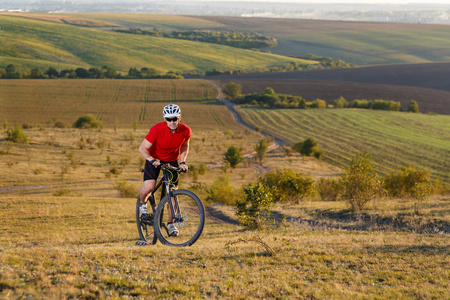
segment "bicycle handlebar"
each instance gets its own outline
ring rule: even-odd
[[[167,163],[160,165],[161,169],[166,169],[178,172],[179,173],[183,172],[186,173],[186,171],[180,168],[175,167]]]

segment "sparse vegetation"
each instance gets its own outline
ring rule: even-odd
[[[19,126],[16,126],[12,129],[5,130],[7,135],[6,140],[9,141],[16,143],[29,143],[29,140],[27,136]]]

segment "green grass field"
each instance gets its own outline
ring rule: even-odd
[[[198,17],[203,20],[213,21],[220,24],[220,28],[231,30],[246,31],[255,31],[262,34],[278,38],[278,47],[267,49],[273,53],[284,55],[303,55],[311,53],[317,55],[338,58],[348,62],[363,65],[402,63],[415,63],[448,61],[450,57],[450,33],[446,25],[394,23],[346,22],[337,21],[253,18],[209,17]]]
[[[47,69],[52,66],[58,70],[69,68],[84,67],[84,68],[110,66],[123,73],[127,73],[130,68],[136,68],[148,67],[164,72],[172,71],[177,72],[186,72],[196,70],[204,71],[216,68],[221,69],[250,69],[285,65],[290,62],[305,63],[309,64],[314,62],[301,60],[288,57],[212,44],[146,36],[142,36],[106,31],[101,31],[90,28],[63,24],[50,20],[49,21],[17,16],[1,15],[0,20],[0,67],[4,68],[9,64],[13,64],[20,70],[24,71],[33,68]]]
[[[311,137],[317,140],[319,147],[325,151],[324,160],[341,167],[347,166],[357,152],[367,152],[371,154],[379,171],[384,174],[412,164],[430,171],[434,178],[438,178],[447,183],[450,182],[449,162],[450,152],[450,116],[440,115],[410,114],[412,113],[357,110],[340,110],[336,109],[318,110],[263,109],[245,108],[239,108],[238,112],[245,122],[257,126],[275,137],[279,138],[292,145]]]

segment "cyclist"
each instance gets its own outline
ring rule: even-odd
[[[140,197],[140,212],[143,217],[148,217],[147,198],[154,188],[160,172],[160,164],[167,163],[187,171],[186,159],[189,151],[189,141],[191,134],[191,128],[181,122],[181,111],[178,105],[174,104],[169,104],[164,107],[163,112],[164,122],[158,123],[151,127],[149,132],[142,142],[139,148],[140,155],[146,160],[144,174],[143,184],[139,191]],[[178,236],[179,232],[173,222],[172,214],[168,212],[168,228],[171,236]],[[174,172],[172,181],[176,188],[178,184],[178,173]]]

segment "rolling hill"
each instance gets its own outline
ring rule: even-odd
[[[311,53],[316,55],[337,58],[360,65],[367,65],[401,63],[424,63],[450,60],[450,31],[447,25],[418,24],[410,23],[386,23],[352,22],[314,20],[288,19],[254,18],[220,17],[215,16],[211,17],[201,17],[197,18],[219,23],[221,27],[229,30],[248,31],[255,31],[265,35],[273,36],[278,39],[278,47],[269,49],[273,53],[285,55],[299,55]]]
[[[278,40],[278,46],[274,48],[264,49],[275,54],[290,56],[305,55],[311,53],[316,55],[336,58],[360,65],[372,65],[400,63],[422,63],[446,61],[450,61],[450,32],[447,25],[404,23],[383,23],[290,19],[225,17],[213,16],[176,16],[141,14],[62,14],[59,18],[52,17],[54,21],[66,19],[80,18],[106,24],[102,29],[109,30],[112,24],[127,27],[175,29],[203,29],[254,32],[274,37]],[[31,17],[49,18],[48,15],[38,15],[30,14]],[[101,30],[102,26],[94,26]]]
[[[9,64],[13,64],[19,69],[26,69],[37,68],[46,69],[51,66],[60,70],[65,68],[110,66],[121,72],[127,72],[131,68],[150,67],[163,72],[185,72],[197,70],[203,71],[215,69],[249,69],[260,68],[285,65],[290,62],[294,62],[310,64],[314,62],[254,51],[229,47],[215,44],[187,41],[155,37],[134,35],[109,31],[101,31],[88,27],[69,25],[54,18],[50,20],[41,20],[18,16],[0,15],[0,67],[4,68]],[[76,24],[87,24],[86,19],[78,20],[71,18],[70,22]],[[87,25],[92,26],[99,22],[93,21]]]

